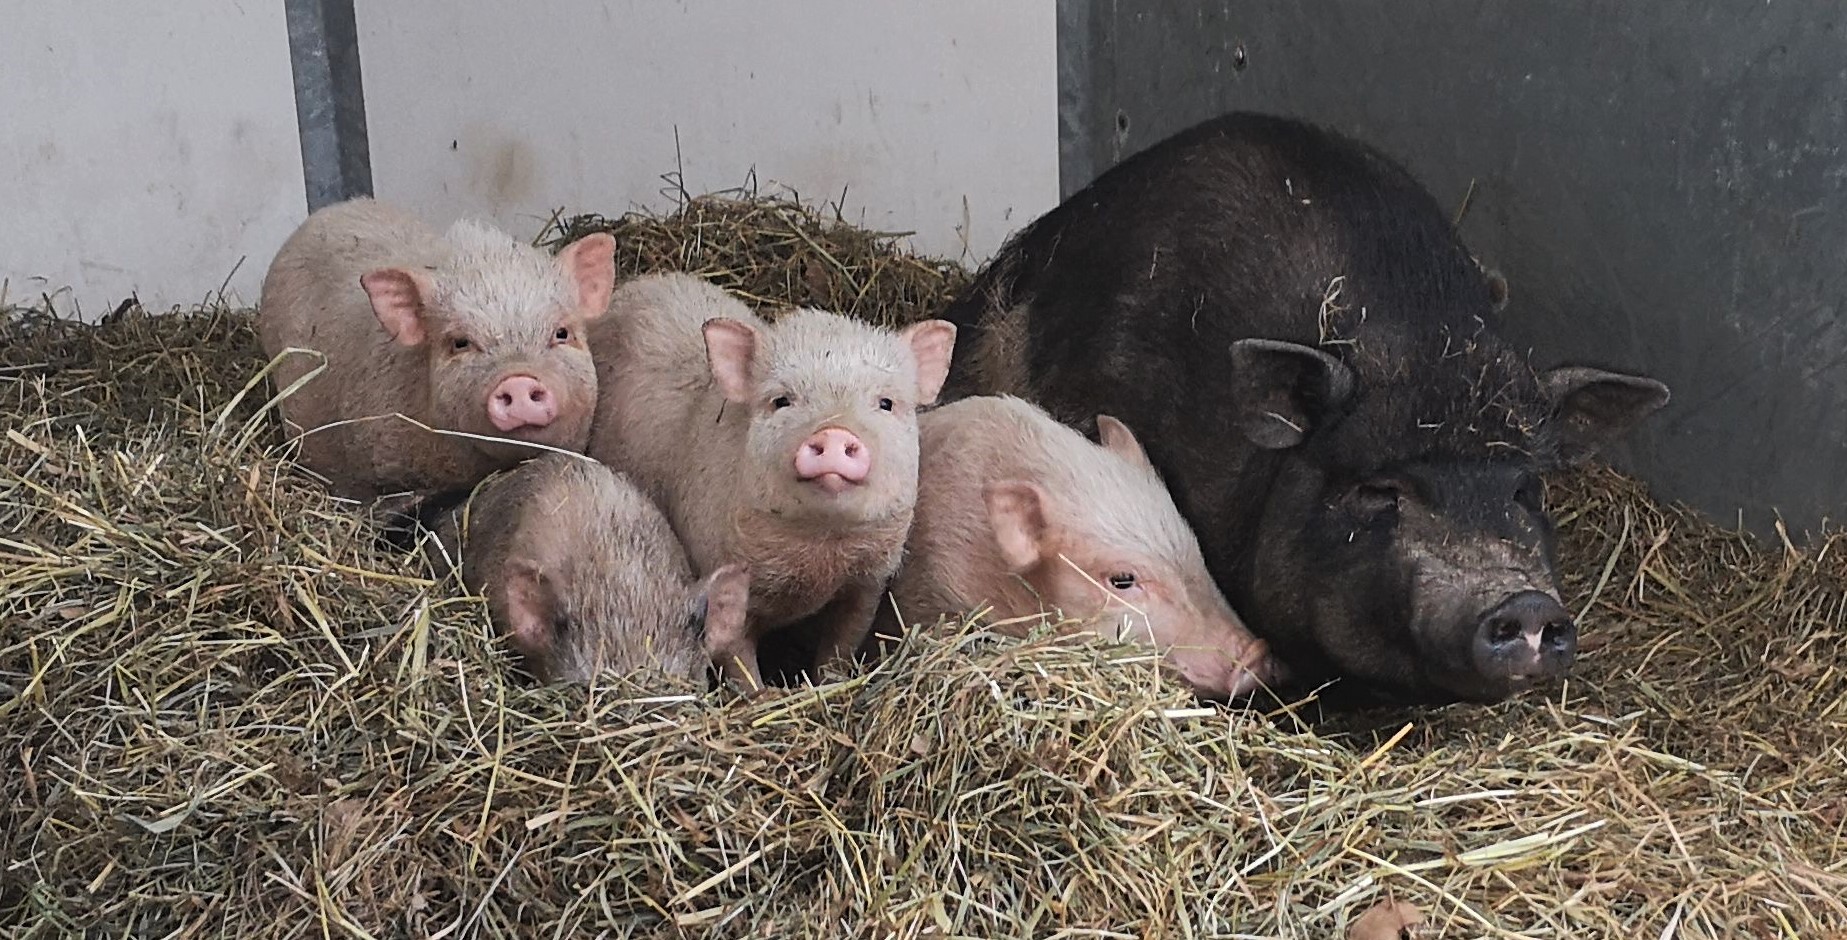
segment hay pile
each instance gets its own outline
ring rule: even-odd
[[[1424,937],[1827,938],[1847,935],[1847,547],[1831,539],[1800,551],[1718,531],[1605,470],[1556,481],[1574,606],[1585,608],[1585,657],[1568,688],[1498,706],[1350,717],[1312,729],[1291,717],[1198,709],[1143,656],[1118,648],[964,635],[916,641],[874,671],[745,703],[613,680],[595,689],[535,688],[515,678],[478,602],[378,544],[359,510],[330,498],[278,458],[263,385],[241,394],[262,366],[245,313],[205,310],[83,327],[14,311],[0,329],[0,927],[12,936],[435,936],[1341,937],[1382,900],[1410,901],[1424,912]],[[704,271],[763,300],[815,301],[882,318],[913,316],[962,282],[959,269],[898,255],[883,241],[774,201],[702,200],[673,218],[571,219],[556,236],[613,227],[626,271],[669,266]]]

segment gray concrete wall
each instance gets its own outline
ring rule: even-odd
[[[1415,4],[1059,0],[1061,190],[1067,195],[1116,161],[1202,118],[1237,108],[1294,114],[1356,134],[1400,158],[1449,206],[1459,206],[1475,182],[1462,234],[1479,256],[1508,274],[1513,295],[1501,328],[1545,366],[1569,360],[1650,372],[1672,385],[1675,401],[1615,459],[1669,497],[1683,499],[1718,518],[1766,531],[1778,511],[1795,532],[1847,514],[1847,246],[1847,38],[1839,5],[1731,0],[1696,5],[1460,0]]]

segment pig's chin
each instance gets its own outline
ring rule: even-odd
[[[1432,677],[1434,682],[1457,697],[1461,701],[1477,704],[1488,705],[1500,703],[1528,687],[1530,683],[1488,679],[1478,676],[1459,675],[1455,676]]]
[[[503,463],[514,463],[540,456],[548,452],[545,448],[555,448],[581,453],[586,442],[587,430],[570,427],[561,422],[543,427],[522,427],[509,432],[491,428],[470,431],[475,437],[471,439],[478,451],[491,460]]]
[[[1536,684],[1533,679],[1496,678],[1484,675],[1470,664],[1459,664],[1455,655],[1448,651],[1425,648],[1424,674],[1429,682],[1465,701],[1480,704],[1496,704]]]
[[[503,463],[514,463],[542,455],[547,451],[528,445],[534,443],[550,446],[558,446],[544,439],[544,434],[528,434],[521,431],[498,432],[482,435],[496,440],[474,439],[476,449],[491,460]]]
[[[901,506],[887,506],[891,501],[870,485],[851,483],[840,479],[828,480],[831,474],[816,479],[796,482],[792,490],[786,490],[775,501],[782,504],[787,514],[840,527],[852,527],[883,520],[901,510]]]

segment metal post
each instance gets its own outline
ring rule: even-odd
[[[1090,113],[1096,96],[1101,93],[1094,80],[1093,44],[1105,39],[1093,25],[1093,0],[1058,0],[1056,19],[1059,184],[1060,198],[1066,198],[1091,181],[1103,169],[1096,166],[1092,151],[1093,138]]]
[[[373,195],[356,24],[352,0],[284,0],[294,83],[308,210],[356,197]]]

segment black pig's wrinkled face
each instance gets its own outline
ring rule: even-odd
[[[1542,471],[1581,460],[1667,402],[1667,388],[1654,380],[1572,366],[1537,375],[1509,354],[1496,357],[1469,379],[1445,385],[1441,376],[1397,374],[1394,381],[1364,384],[1348,366],[1322,350],[1270,340],[1245,340],[1234,346],[1234,380],[1242,404],[1237,425],[1254,443],[1277,454],[1273,481],[1256,531],[1250,594],[1241,611],[1284,659],[1320,660],[1321,672],[1344,678],[1373,698],[1397,702],[1494,701],[1568,673],[1577,652],[1577,627],[1559,597],[1554,524],[1545,504]]]
[[[1356,475],[1329,475],[1303,467],[1304,476],[1321,482],[1277,508],[1295,507],[1295,550],[1271,556],[1300,558],[1306,569],[1293,577],[1281,571],[1267,582],[1300,591],[1302,624],[1339,673],[1400,699],[1438,697],[1490,703],[1541,681],[1564,676],[1576,655],[1576,627],[1558,599],[1554,527],[1544,505],[1542,485],[1528,461],[1411,462]]]

